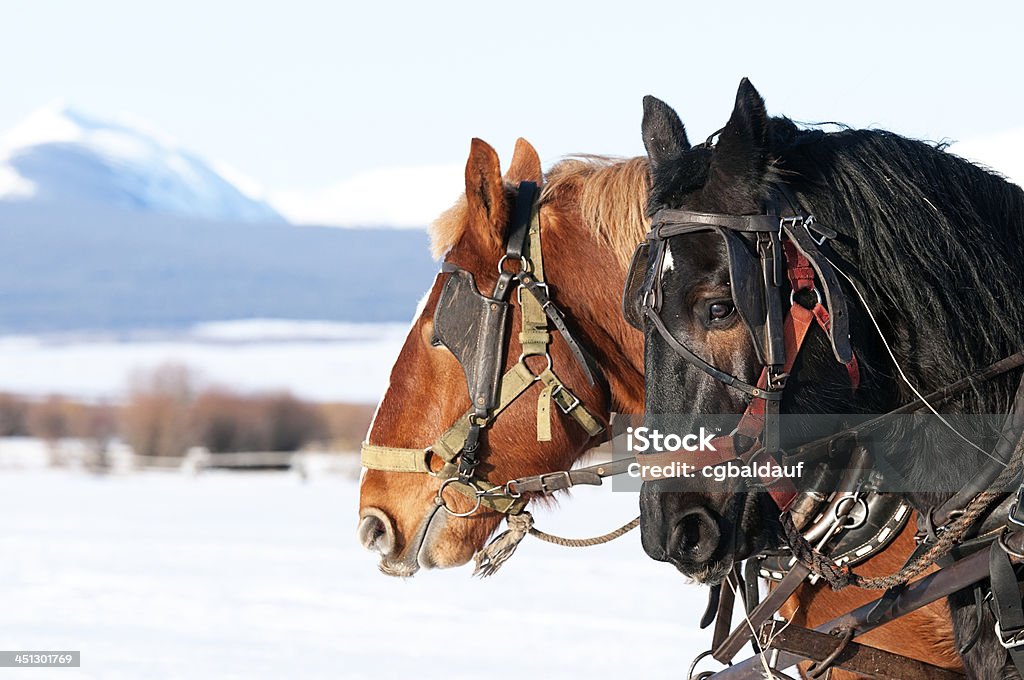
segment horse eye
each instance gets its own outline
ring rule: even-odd
[[[715,321],[726,319],[735,311],[734,305],[730,302],[715,302],[709,306],[708,311],[710,320]]]

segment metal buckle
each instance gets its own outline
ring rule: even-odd
[[[1014,514],[1017,509],[1021,508],[1022,498],[1022,493],[1024,493],[1024,482],[1018,489],[1016,493],[1014,502],[1007,515],[1008,522],[1020,527],[1024,527],[1024,523],[1014,518]]]
[[[996,621],[994,628],[998,640],[1001,646],[1006,649],[1013,649],[1024,645],[1024,629],[1019,630],[1009,636],[1005,636],[1001,629],[998,621]]]
[[[558,471],[556,472],[546,473],[539,476],[539,485],[542,493],[547,494],[554,492],[548,488],[545,480],[548,478],[553,478],[561,476],[565,479],[566,485],[564,488],[569,488],[573,486],[573,483],[570,475],[568,471]]]
[[[542,308],[548,304],[550,304],[550,292],[547,284],[539,281],[534,281],[535,285],[543,289],[548,299],[542,306]],[[523,289],[527,287],[521,283],[517,286],[516,291],[517,301],[520,306],[522,306],[522,295]]]
[[[787,227],[792,229],[802,227],[812,241],[818,246],[822,246],[829,237],[828,234],[824,234],[815,230],[812,232],[816,221],[813,215],[808,216],[780,217],[780,228]]]
[[[552,391],[551,395],[552,399],[558,407],[565,415],[569,415],[572,410],[580,406],[581,402],[578,397],[567,390],[559,383]],[[572,397],[571,403],[567,406],[563,406],[555,397],[559,392],[564,392],[568,394]]]

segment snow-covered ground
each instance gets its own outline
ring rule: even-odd
[[[508,669],[508,677],[680,678],[694,655],[708,645],[710,633],[696,629],[706,592],[643,554],[636,531],[604,547],[567,549],[527,539],[500,573],[485,581],[471,578],[469,569],[423,572],[405,581],[379,575],[374,560],[354,539],[359,488],[353,474],[318,477],[305,484],[290,473],[240,474],[209,472],[195,477],[174,473],[91,476],[84,473],[41,470],[1,473],[0,491],[0,649],[82,650],[82,669],[0,670],[0,678],[44,679],[269,678],[478,678],[486,669]],[[580,536],[604,531],[636,515],[636,496],[602,489],[582,489],[553,510],[536,512],[539,527]]]
[[[196,369],[204,381],[243,390],[289,389],[307,399],[375,403],[383,394],[390,371],[408,331],[408,324],[363,324],[267,320],[248,320],[202,324],[186,332],[119,336],[104,335],[0,336],[0,390],[31,394],[61,393],[79,397],[116,398],[124,394],[132,372],[153,368],[166,363],[180,363]]]

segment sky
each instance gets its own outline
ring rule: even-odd
[[[501,3],[469,2],[234,2],[209,0],[38,2],[5,3],[0,30],[0,131],[7,130],[39,107],[62,101],[98,115],[129,113],[152,123],[188,147],[251,178],[281,210],[301,222],[333,215],[335,222],[419,224],[451,202],[461,190],[461,172],[472,136],[488,140],[507,163],[517,136],[533,141],[546,165],[571,152],[640,155],[641,97],[651,93],[676,106],[693,139],[702,139],[726,121],[740,77],[749,76],[773,112],[802,121],[841,121],[849,125],[883,127],[917,138],[960,140],[998,151],[1024,136],[1024,88],[1020,87],[1024,6],[1019,3],[961,2],[705,2],[672,1]]]

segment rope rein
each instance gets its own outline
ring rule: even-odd
[[[639,516],[622,526],[602,535],[594,537],[579,539],[559,537],[531,527],[529,534],[545,542],[566,547],[589,547],[604,544],[616,539],[624,535],[639,526]]]
[[[473,574],[482,578],[493,575],[514,553],[520,542],[529,534],[545,542],[566,547],[589,547],[604,544],[622,536],[639,526],[640,517],[635,518],[626,524],[607,533],[595,537],[578,539],[560,537],[535,528],[533,517],[529,512],[524,511],[518,514],[507,516],[508,529],[495,537],[482,549],[474,555],[475,568]]]

